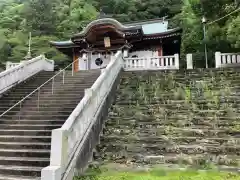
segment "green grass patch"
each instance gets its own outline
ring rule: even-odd
[[[152,170],[154,171],[144,172],[108,172],[108,171],[100,173],[94,175],[90,175],[85,177],[75,177],[74,180],[240,180],[240,175],[238,174],[225,172],[209,171],[179,171],[172,171],[156,170]]]

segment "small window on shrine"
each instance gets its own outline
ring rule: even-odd
[[[103,64],[103,60],[101,58],[97,58],[95,61],[95,63],[97,66],[101,66]]]

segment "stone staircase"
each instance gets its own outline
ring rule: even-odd
[[[62,85],[62,75],[57,76],[54,80],[54,87],[52,95],[52,82],[47,83],[40,91],[40,96],[37,92],[25,100],[21,105],[14,108],[9,112],[0,118],[0,180],[28,180],[39,179],[41,174],[41,169],[49,165],[50,158],[51,136],[51,131],[62,126],[84,95],[84,89],[90,88],[100,74],[99,70],[76,72],[73,77],[70,71],[66,71],[65,76],[65,83]],[[31,92],[52,77],[56,73],[52,72],[40,72],[40,73],[23,83],[18,85],[0,98],[0,114],[1,114]],[[38,105],[38,98],[39,100],[39,108]]]
[[[121,82],[116,93],[116,99],[109,111],[108,117],[105,123],[105,127],[100,138],[100,143],[97,147],[93,155],[93,162],[89,165],[93,168],[103,166],[108,168],[125,169],[144,169],[154,167],[178,168],[185,167],[190,167],[200,169],[212,167],[222,170],[233,171],[240,171],[240,69],[231,69],[219,70],[211,69],[210,70],[172,71],[122,72],[121,78]]]

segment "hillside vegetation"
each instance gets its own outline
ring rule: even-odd
[[[69,39],[71,35],[80,31],[88,23],[98,17],[101,8],[105,13],[122,22],[136,21],[140,20],[156,18],[167,16],[171,19],[170,26],[175,27],[180,26],[184,29],[182,44],[182,54],[193,52],[201,55],[203,51],[203,36],[201,19],[204,14],[209,22],[221,17],[233,11],[238,8],[237,1],[233,0],[151,0],[147,1],[139,0],[53,0],[0,0],[0,64],[6,61],[21,61],[26,54],[28,41],[28,33],[32,32],[33,36],[32,43],[32,52],[34,56],[44,52],[48,58],[52,58],[56,60],[66,60],[67,58],[53,48],[49,48],[49,40]],[[230,16],[208,26],[207,38],[206,42],[208,46],[210,57],[217,50],[230,52],[239,51],[240,45],[240,16],[238,11]],[[205,62],[203,59],[200,64]]]

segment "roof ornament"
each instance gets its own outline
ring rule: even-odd
[[[31,51],[31,45],[32,35],[30,31],[29,34],[29,38],[28,42],[29,40],[28,45],[28,50],[27,55],[23,58],[26,60],[28,60],[32,58]]]

